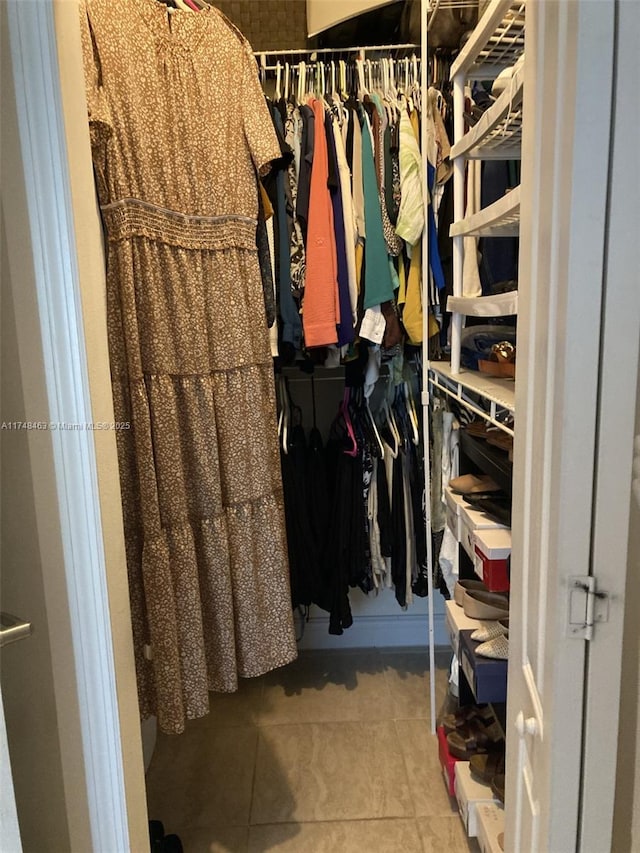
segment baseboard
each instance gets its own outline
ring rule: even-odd
[[[402,647],[428,648],[428,621],[424,614],[413,614],[407,613],[398,615],[358,615],[354,620],[354,624],[340,636],[330,635],[328,631],[329,620],[328,616],[312,616],[305,625],[303,636],[299,643],[299,649],[387,648]],[[434,618],[435,646],[448,646],[448,638],[445,626],[445,617],[443,613],[435,613]]]

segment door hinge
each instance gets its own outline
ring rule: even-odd
[[[592,640],[595,623],[608,621],[609,615],[609,593],[597,590],[596,578],[592,576],[571,576],[569,580],[567,635],[572,638]]]

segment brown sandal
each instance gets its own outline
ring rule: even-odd
[[[477,720],[471,720],[463,727],[447,734],[447,742],[450,754],[458,759],[469,760],[474,755],[494,750],[503,742],[499,725],[496,721],[486,726]]]
[[[494,720],[494,714],[489,706],[485,706],[481,707],[473,705],[469,705],[461,708],[455,712],[444,716],[441,721],[446,733],[452,732],[464,727],[471,721],[476,720],[482,722],[485,726],[491,724]]]
[[[472,775],[480,781],[490,784],[497,774],[504,774],[505,764],[505,753],[496,751],[488,753],[475,755],[470,758],[470,768]]]

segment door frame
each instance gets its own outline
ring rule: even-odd
[[[61,73],[70,56],[82,67],[77,2],[7,0],[6,13],[13,80],[4,82],[15,89],[17,148],[3,191],[9,262],[32,266],[37,318],[16,314],[20,356],[24,370],[46,387],[47,411],[36,410],[32,390],[25,382],[25,408],[38,421],[50,424],[42,441],[55,472],[57,503],[37,508],[38,525],[56,531],[62,545],[64,576],[48,579],[68,615],[72,648],[52,643],[52,667],[57,696],[63,778],[83,777],[85,796],[66,803],[71,846],[87,850],[87,833],[93,850],[145,850],[148,841],[141,738],[134,665],[114,431],[98,431],[85,425],[113,422],[106,344],[106,325],[88,311],[91,265],[101,254],[96,210],[87,229],[82,219],[78,189],[78,169],[91,169],[85,104],[78,127],[86,138],[87,163],[68,146],[69,114],[73,107],[61,84]],[[11,227],[11,206],[17,197],[25,201],[30,233]],[[82,77],[76,74],[75,93],[84,104]],[[39,339],[35,347],[29,342],[35,325]],[[93,290],[94,306],[104,297]],[[61,423],[75,425],[71,430],[57,427]],[[31,350],[43,355],[38,363]]]
[[[113,577],[108,567],[108,530],[117,538],[122,536],[118,490],[102,488],[117,467],[115,440],[101,442],[95,433],[80,430],[50,432],[66,570],[65,592],[72,615],[73,660],[77,685],[78,725],[70,734],[81,744],[87,785],[86,813],[78,818],[89,822],[93,849],[143,850],[147,842],[143,771],[128,607],[123,606],[123,589],[126,598],[126,570],[122,558]],[[78,247],[83,238],[73,186],[76,159],[68,156],[69,113],[68,92],[61,87],[60,72],[69,56],[79,57],[79,30],[74,34],[69,20],[77,11],[77,2],[34,0],[30,3],[6,0],[26,195],[31,226],[30,240],[49,403],[48,419],[53,422],[91,423],[99,420],[112,421],[114,416],[96,418],[96,383],[110,384],[105,362],[106,329],[100,332],[101,321],[88,316],[80,273],[87,259],[79,256]],[[590,773],[590,791],[610,783]],[[66,24],[64,45],[60,39],[60,22],[67,16]],[[101,363],[97,367],[92,347],[97,341]],[[81,96],[81,79],[76,81],[76,95]],[[68,663],[54,660],[54,668]],[[596,695],[590,678],[590,695]]]

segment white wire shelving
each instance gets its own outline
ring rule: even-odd
[[[485,80],[496,78],[503,69],[514,65],[524,52],[525,20],[525,1],[513,2],[513,0],[494,0],[479,21],[472,35],[453,64],[451,70],[452,79],[462,72],[468,80],[480,79]]]
[[[524,70],[521,65],[516,71],[503,92],[472,129],[453,145],[450,152],[450,158],[464,156],[468,159],[519,159],[521,148],[522,120],[522,106],[524,83]]]
[[[450,234],[453,237],[475,236],[480,237],[518,236],[520,219],[520,186],[511,190],[497,201],[474,214],[451,225]]]
[[[456,374],[452,373],[450,365],[445,362],[431,362],[429,366],[429,383],[432,388],[436,388],[461,404],[467,409],[510,435],[514,435],[513,420],[515,412],[515,384],[514,380],[491,377],[476,371],[464,370]],[[486,403],[486,409],[481,403]]]

